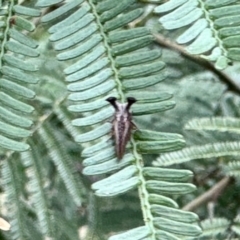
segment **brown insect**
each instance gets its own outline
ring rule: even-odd
[[[118,160],[121,160],[124,155],[127,142],[130,140],[131,132],[132,129],[136,127],[134,123],[130,120],[132,120],[132,116],[130,112],[129,111],[132,104],[136,102],[136,99],[132,97],[128,97],[127,99],[127,103],[121,103],[117,102],[115,97],[110,97],[105,100],[107,101],[114,107],[115,111],[113,122],[112,121],[113,127],[113,136],[115,141],[115,145],[116,153]]]
[[[12,16],[9,21],[10,25],[11,26],[16,24],[16,16]]]

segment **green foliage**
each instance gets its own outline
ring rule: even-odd
[[[0,83],[1,88],[0,95],[1,106],[0,115],[0,130],[1,134],[0,139],[0,147],[16,151],[26,151],[30,146],[21,140],[28,137],[32,134],[29,128],[33,125],[33,121],[28,116],[35,110],[27,101],[35,97],[35,93],[29,88],[29,84],[36,84],[39,79],[32,73],[38,69],[30,63],[30,57],[38,57],[39,53],[36,49],[38,43],[30,37],[22,33],[22,29],[29,31],[33,31],[35,27],[27,27],[34,25],[25,18],[24,20],[18,15],[33,16],[40,16],[41,12],[38,10],[21,6],[15,5],[13,0],[8,2],[4,2],[2,7],[8,10],[1,19],[2,31],[0,62],[1,72],[1,79]]]
[[[49,29],[51,41],[58,41],[54,46],[55,50],[61,51],[57,56],[59,60],[64,61],[74,59],[74,63],[64,69],[68,84],[67,89],[72,92],[68,98],[74,103],[68,107],[70,111],[82,113],[81,117],[72,121],[73,125],[78,127],[89,126],[96,126],[75,137],[75,141],[82,144],[102,138],[106,140],[86,148],[82,154],[87,156],[82,163],[84,167],[83,175],[94,175],[110,173],[119,170],[110,176],[93,184],[92,188],[97,196],[106,197],[112,197],[137,188],[144,194],[140,197],[144,219],[150,219],[150,222],[146,222],[147,228],[142,228],[139,236],[135,235],[140,229],[132,230],[124,235],[125,239],[131,239],[134,234],[136,239],[148,236],[154,239],[160,238],[161,234],[157,233],[158,229],[163,233],[189,235],[189,234],[198,235],[200,230],[198,226],[184,225],[189,231],[181,231],[183,221],[180,216],[172,219],[176,229],[172,231],[168,228],[162,228],[160,221],[164,223],[166,216],[154,216],[155,208],[151,207],[152,203],[148,201],[148,197],[151,193],[155,194],[160,190],[165,194],[182,194],[190,192],[195,188],[189,183],[172,183],[173,178],[163,178],[159,180],[152,168],[144,168],[141,153],[157,153],[179,149],[185,144],[181,136],[166,135],[143,131],[137,136],[138,140],[131,138],[131,150],[119,163],[116,158],[113,145],[105,143],[112,127],[110,123],[101,124],[113,115],[113,109],[109,106],[105,107],[104,100],[109,96],[116,96],[124,101],[127,95],[137,97],[139,101],[133,108],[133,116],[144,115],[160,111],[168,110],[174,106],[174,102],[168,100],[172,96],[166,92],[159,95],[152,91],[143,91],[136,96],[133,90],[142,89],[155,85],[164,79],[166,75],[163,69],[165,64],[158,60],[162,53],[158,50],[150,50],[148,47],[152,40],[150,32],[144,27],[126,30],[112,31],[132,21],[143,13],[140,8],[135,9],[124,12],[130,4],[134,5],[135,1],[123,1],[110,9],[107,3],[102,2],[97,5],[85,2],[77,15],[73,12],[74,18],[69,17]],[[53,12],[43,17],[43,22],[48,22],[58,17],[60,8]],[[69,3],[66,9],[74,8],[73,4]],[[197,222],[196,215],[190,222]],[[91,101],[88,103],[82,103],[82,101]],[[122,238],[122,234],[115,237]],[[144,173],[148,176],[145,180]],[[156,211],[160,207],[159,202]],[[87,107],[82,109],[82,105]]]
[[[239,155],[239,141],[231,141],[227,142],[219,142],[207,144],[201,146],[197,145],[185,148],[185,149],[169,153],[163,154],[158,158],[154,165],[159,166],[168,166],[173,164],[177,164],[189,161],[196,159],[219,158],[222,162],[224,174],[233,177],[238,181],[240,176],[239,168],[240,164],[238,160],[230,159],[226,156],[236,156],[237,159]],[[211,131],[228,132],[226,131],[233,132],[239,135],[239,119],[231,117],[214,117],[210,118],[203,118],[190,120],[185,126],[185,129],[190,130],[195,130],[199,131],[206,130]],[[232,225],[227,219],[219,219],[217,218],[204,220],[201,225],[203,229],[203,232],[199,239],[207,239],[215,237],[218,239],[225,239],[227,234],[229,234],[229,228],[231,225],[232,234],[239,236],[239,231],[238,226],[239,218],[238,215]]]
[[[226,234],[230,225],[230,223],[227,219],[221,218],[215,218],[211,220],[206,220],[201,223],[204,232],[202,235],[200,239],[208,239],[212,238],[223,239],[226,237]]]
[[[225,132],[226,131],[232,132],[239,133],[240,123],[239,119],[235,118],[220,117],[217,117],[213,118],[208,118],[194,119],[190,121],[185,125],[185,129],[192,130],[208,130]]]
[[[197,54],[206,59],[215,62],[216,68],[223,69],[227,67],[234,60],[239,61],[239,55],[240,51],[239,46],[239,20],[238,15],[240,7],[238,2],[236,0],[230,1],[214,1],[216,0],[199,1],[195,0],[191,1],[184,0],[182,1],[170,0],[155,8],[155,12],[159,14],[167,12],[167,14],[159,18],[159,20],[163,27],[170,30],[186,27],[183,32],[176,40],[178,44],[188,44],[185,50],[191,54]]]
[[[161,29],[155,15],[150,14],[154,5],[144,4],[137,0],[67,0],[2,1],[0,25],[1,50],[0,55],[1,78],[0,83],[0,149],[2,162],[1,167],[1,215],[12,224],[10,231],[0,237],[2,239],[55,239],[59,240],[96,239],[153,239],[169,240],[190,239],[224,239],[230,235],[236,238],[239,234],[238,204],[233,193],[227,194],[232,204],[226,203],[226,197],[219,204],[225,211],[217,210],[215,216],[207,217],[207,210],[198,207],[196,213],[179,208],[204,194],[220,178],[227,175],[236,180],[236,189],[239,176],[239,143],[238,138],[239,126],[238,95],[225,92],[228,86],[218,81],[222,74],[214,75],[200,66],[201,62],[194,64],[173,51],[161,48],[152,34],[157,29],[171,38],[174,33]],[[235,17],[240,5],[235,1],[171,1],[157,1],[154,12],[168,12],[159,20],[166,29],[177,29],[181,35],[176,42],[189,44],[186,50],[191,54],[199,54],[207,60],[216,62],[216,68],[225,68],[232,60],[238,60],[237,47],[239,21]],[[123,159],[117,160],[112,136],[112,117],[115,111],[105,100],[111,96],[115,97],[122,103],[129,97],[135,97],[138,101],[130,108],[138,129],[133,130]],[[214,173],[202,184],[208,164]],[[210,163],[190,161],[196,159],[212,158]],[[220,24],[223,19],[227,23],[234,21],[234,26],[224,26]],[[175,168],[165,168],[175,163]],[[226,209],[234,210],[225,215]]]

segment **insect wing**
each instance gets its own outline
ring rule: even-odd
[[[130,139],[131,133],[131,131],[134,125],[131,121],[131,114],[129,110],[132,104],[136,102],[136,99],[131,97],[127,98],[127,103],[121,103],[117,102],[115,97],[109,97],[109,98],[105,100],[107,101],[114,107],[115,111],[114,119],[113,124],[113,134],[115,141],[115,145],[116,153],[118,160],[121,160],[125,152],[125,150],[127,143]]]
[[[121,116],[121,118],[114,121],[114,128],[115,146],[116,152],[118,160],[121,160],[125,152],[125,150],[128,140],[129,142],[131,131],[131,123],[129,120],[128,116],[126,117]]]

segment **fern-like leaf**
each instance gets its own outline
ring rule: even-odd
[[[46,192],[44,190],[44,176],[43,169],[44,169],[41,163],[41,159],[40,154],[38,150],[35,145],[31,144],[31,152],[29,151],[23,152],[21,155],[21,159],[23,163],[23,164],[27,169],[26,171],[29,179],[29,183],[27,188],[32,200],[34,207],[36,210],[37,216],[39,221],[40,229],[42,233],[42,234],[50,236],[53,234],[54,228],[53,223],[51,218],[51,214],[49,210],[49,205]]]
[[[6,161],[5,160],[1,169],[3,184],[3,188],[7,195],[7,202],[3,205],[7,206],[8,216],[10,219],[11,228],[9,233],[6,235],[11,239],[17,239],[24,240],[29,238],[40,239],[38,229],[36,229],[32,234],[29,230],[34,228],[34,223],[32,222],[29,223],[26,221],[27,207],[24,201],[25,200],[24,195],[24,187],[23,178],[19,177],[22,176],[22,166],[20,161],[16,163],[14,156],[13,156]],[[19,179],[23,179],[20,182]]]
[[[76,204],[76,205],[80,206],[81,204],[81,192],[79,189],[79,184],[76,180],[72,174],[73,170],[71,167],[71,161],[69,158],[65,148],[62,145],[62,144],[54,132],[49,125],[50,124],[45,124],[47,125],[39,129],[39,134],[41,138],[44,142],[49,152],[49,154],[53,162],[56,166],[60,175],[66,186],[69,192],[73,198]]]
[[[233,155],[234,156],[238,156],[240,153],[240,142],[221,142],[223,143],[218,143],[208,144],[200,146],[194,146],[185,148],[182,150],[169,153],[163,154],[159,157],[155,163],[156,166],[168,166],[173,164],[177,164],[196,159],[212,158],[214,157],[229,156]]]
[[[238,161],[230,161],[226,167],[224,168],[226,172],[227,175],[232,176],[238,178],[240,177],[240,162]]]
[[[190,121],[185,125],[185,129],[190,130],[210,130],[223,132],[227,131],[236,133],[240,133],[240,120],[236,118],[222,117],[216,117],[214,118],[208,118],[194,119]]]
[[[110,123],[105,122],[114,114],[113,110],[104,99],[110,96],[116,96],[121,102],[125,102],[127,96],[135,97],[139,100],[132,108],[133,116],[150,114],[167,110],[173,108],[175,103],[169,99],[173,96],[168,93],[159,93],[148,87],[153,87],[166,78],[165,65],[160,59],[161,50],[150,49],[153,37],[148,29],[143,27],[128,30],[127,25],[143,14],[143,9],[138,7],[136,0],[110,1],[89,1],[75,0],[67,3],[43,17],[42,21],[47,23],[55,20],[62,14],[70,13],[64,20],[50,27],[50,39],[54,44],[55,50],[59,51],[58,60],[71,63],[64,71],[70,94],[68,98],[71,103],[68,109],[79,114],[79,118],[73,120],[72,125],[80,127],[82,133],[75,136],[75,141],[81,144],[85,148],[82,155],[86,157],[83,162],[83,175],[97,175],[107,173],[113,174],[108,177],[93,184],[92,188],[97,196],[108,197],[119,195],[133,189],[138,188],[144,219],[146,226],[136,228],[110,238],[115,239],[139,239],[147,238],[154,239],[162,239],[167,236],[177,239],[175,235],[197,236],[201,231],[197,223],[197,215],[176,209],[177,205],[174,201],[163,195],[188,193],[196,189],[194,185],[185,182],[191,174],[187,171],[180,171],[150,168],[145,168],[143,164],[142,153],[158,153],[181,149],[185,143],[182,136],[176,134],[158,133],[141,130],[131,137],[130,143],[126,154],[121,161],[117,160],[112,142],[109,138],[112,127]],[[177,175],[181,178],[180,182],[176,183],[172,175]],[[172,219],[168,220],[167,211]],[[172,229],[168,227],[170,220]],[[159,178],[159,174],[164,175]]]
[[[0,85],[1,89],[0,94],[1,109],[0,110],[0,148],[9,149],[15,151],[26,151],[30,146],[26,143],[22,142],[22,140],[30,136],[31,132],[29,129],[33,123],[28,116],[33,112],[34,108],[27,101],[35,97],[35,93],[30,88],[30,84],[35,84],[39,81],[32,73],[38,69],[29,61],[31,57],[38,57],[39,54],[37,50],[38,43],[23,33],[23,30],[32,31],[34,30],[34,26],[28,19],[18,16],[23,15],[29,17],[36,17],[41,15],[40,11],[38,10],[14,4],[14,1],[5,1],[3,7],[7,9],[6,14],[1,17],[1,23],[5,27],[1,28],[3,38],[1,42],[0,65],[1,74]]]
[[[236,233],[237,236],[240,236],[240,229],[239,225],[240,221],[240,218],[239,213],[234,220],[234,222],[232,226],[231,225],[231,230],[235,233]]]
[[[203,232],[200,238],[206,239],[207,237],[210,238],[216,237],[222,235],[226,235],[228,229],[230,225],[230,223],[227,219],[223,218],[213,218],[212,220],[208,219],[201,222],[202,228],[203,228]]]
[[[217,68],[222,69],[227,67],[229,63],[235,60],[240,61],[239,55],[240,51],[239,46],[239,24],[240,22],[238,16],[240,8],[239,2],[235,0],[231,1],[216,1],[212,0],[206,1],[200,1],[194,0],[190,1],[184,0],[181,1],[171,0],[155,8],[155,13],[163,13],[168,12],[166,15],[162,16],[159,20],[164,27],[170,30],[188,26],[187,29],[175,40],[180,44],[188,44],[186,50],[191,54],[201,54],[202,57],[210,61],[214,61]]]

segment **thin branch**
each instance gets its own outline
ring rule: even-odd
[[[183,207],[182,209],[187,211],[191,211],[195,209],[201,205],[209,201],[216,201],[216,200],[225,188],[232,182],[232,178],[228,176],[226,177],[225,177],[210,189],[206,192],[201,195],[197,198]]]
[[[220,81],[221,81],[228,86],[228,90],[232,91],[238,94],[240,94],[240,87],[236,82],[223,72],[216,69],[212,63],[196,55],[189,54],[184,48],[184,47],[177,44],[173,42],[159,34],[153,34],[157,43],[166,48],[171,49],[178,52],[185,57],[199,64],[205,68],[212,72],[217,76],[219,77]]]

